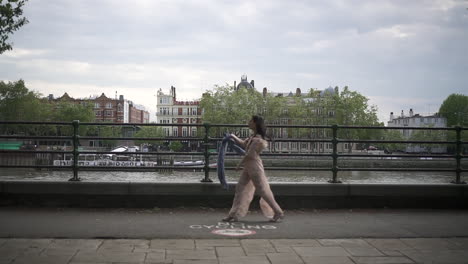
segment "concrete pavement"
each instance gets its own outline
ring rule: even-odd
[[[403,210],[399,209],[295,210],[286,211],[287,218],[282,223],[269,223],[256,211],[252,211],[240,222],[228,224],[218,221],[227,213],[227,209],[198,208],[144,209],[39,208],[0,207],[0,263],[165,263],[215,263],[219,264],[242,263],[434,263],[468,263],[468,210]]]
[[[248,238],[266,239],[291,238],[299,239],[336,238],[395,238],[446,237],[468,237],[468,210],[390,209],[351,209],[315,210],[311,209],[295,210],[286,210],[286,220],[281,223],[271,223],[257,211],[252,211],[238,223],[227,224],[219,221],[227,214],[228,209],[199,208],[108,209],[100,208],[46,208],[0,207],[0,237],[29,238],[131,238],[144,239],[165,238],[208,239],[226,237],[221,234],[214,234],[213,230],[224,230],[228,229],[245,230]]]
[[[316,263],[370,264],[379,263],[468,263],[468,238],[407,238],[405,239],[0,239],[0,263],[65,263],[69,264],[100,263],[154,263],[193,264],[197,263],[210,264],[293,264]]]

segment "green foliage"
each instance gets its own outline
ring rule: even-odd
[[[25,17],[21,17],[23,13],[23,6],[27,0],[0,0],[0,54],[8,50],[12,50],[12,43],[8,43],[9,34],[10,35],[24,25],[28,23],[28,21]]]
[[[404,141],[405,139],[402,133],[398,130],[385,130],[382,135],[382,139],[388,141]],[[405,149],[405,144],[403,143],[383,143],[381,144],[377,144],[377,146],[381,149],[386,149],[391,152],[400,151],[404,151]]]
[[[264,98],[262,94],[252,89],[241,88],[237,91],[232,87],[227,85],[225,86],[215,86],[213,90],[206,92],[201,100],[200,105],[204,111],[203,116],[203,121],[213,124],[247,124],[252,115],[260,115],[264,117],[267,122],[278,119],[282,114],[286,102],[284,98],[274,97],[270,95]],[[227,130],[225,129],[212,129],[210,135],[219,135]]]
[[[0,120],[9,121],[45,121],[51,112],[50,107],[42,102],[40,98],[40,94],[27,89],[23,80],[18,80],[20,81],[6,83],[2,81],[0,83]]]
[[[122,127],[120,126],[99,126],[98,129],[98,133],[99,137],[121,137],[122,133]],[[102,139],[102,144],[111,148],[116,146],[117,144],[117,140],[107,139],[103,140]]]
[[[447,119],[447,126],[451,127],[452,126],[461,126],[468,127],[468,96],[460,94],[450,94],[444,101],[441,106],[439,110],[439,114]]]
[[[330,125],[373,126],[383,126],[378,120],[376,106],[368,106],[368,98],[355,91],[350,91],[347,86],[340,92],[335,87],[335,92],[320,96],[320,91],[312,89],[308,92],[307,100],[300,96],[273,96],[269,94],[265,96],[254,90],[241,88],[237,91],[231,86],[216,86],[213,91],[208,91],[201,100],[201,106],[204,110],[203,120],[210,123],[219,124],[245,124],[253,114],[263,115],[268,124],[292,125]],[[382,137],[382,131],[350,129],[340,131],[339,137],[358,139],[374,139]],[[300,137],[322,138],[332,135],[322,129],[287,129],[287,137]],[[280,135],[279,129],[273,129],[269,132],[276,136]]]
[[[434,142],[441,141],[446,141],[447,139],[447,134],[445,131],[439,130],[414,130],[410,136],[410,140],[415,141],[430,141]],[[416,144],[419,145],[425,148],[430,154],[434,148],[443,146],[440,144],[427,144],[424,143],[420,144]],[[431,127],[433,126],[428,126]]]
[[[177,152],[181,151],[183,147],[182,143],[178,141],[172,141],[169,145],[169,147],[172,151]]]
[[[50,121],[65,122],[71,122],[74,120],[78,120],[81,122],[93,122],[95,118],[95,115],[92,104],[75,104],[66,102],[62,102],[54,106],[55,110],[50,117]]]
[[[161,127],[144,127],[139,130],[139,131],[135,133],[135,137],[136,137],[145,138],[143,137],[149,138],[154,137],[158,137],[160,138],[165,136],[163,131]],[[139,145],[147,143],[154,145],[161,145],[162,143],[161,141],[153,140],[135,140],[135,144]]]

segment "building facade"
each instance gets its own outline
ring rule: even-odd
[[[118,99],[109,98],[103,92],[99,97],[80,98],[76,99],[70,96],[66,93],[60,97],[55,99],[52,94],[48,96],[49,101],[58,103],[61,102],[68,102],[76,104],[92,104],[96,122],[121,123],[149,123],[149,113],[143,106],[134,104],[133,102],[125,99],[123,95],[120,95]]]
[[[199,100],[189,101],[178,101],[176,95],[176,88],[172,85],[169,93],[164,93],[161,89],[157,92],[156,115],[156,122],[160,124],[177,124],[179,125],[163,126],[163,132],[168,137],[180,137],[184,138],[189,137],[197,137],[197,127],[186,125],[193,124],[201,124],[202,111],[199,105],[200,101]],[[201,143],[197,142],[192,142],[186,141],[182,142],[184,146],[193,149],[197,149]]]
[[[413,109],[410,109],[408,114],[406,115],[402,109],[400,116],[395,116],[393,112],[390,113],[390,119],[387,125],[389,127],[424,127],[443,128],[447,127],[447,119],[443,117],[436,114],[427,116],[423,116],[419,114],[414,114]],[[428,151],[427,147],[413,144],[408,144],[405,149],[405,152],[414,153],[426,152]],[[416,131],[417,130],[407,129],[401,129],[400,132],[406,140],[412,139],[411,138]],[[438,146],[436,147],[432,147],[430,152],[437,153],[443,153],[447,152],[447,146]],[[445,135],[445,132],[438,132],[441,134]]]

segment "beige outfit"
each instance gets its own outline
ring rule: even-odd
[[[255,192],[261,197],[260,202],[260,207],[265,217],[271,218],[274,213],[281,214],[284,212],[276,202],[265,174],[262,161],[259,155],[269,144],[261,137],[257,136],[249,138],[244,141],[239,142],[245,148],[246,153],[241,164],[243,168],[240,178],[236,186],[236,189],[232,207],[229,213],[229,216],[239,218],[245,216],[248,211],[251,202]]]

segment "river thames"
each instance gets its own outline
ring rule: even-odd
[[[379,171],[375,172],[363,171],[346,171],[338,173],[338,179],[345,183],[380,183],[395,184],[404,183],[408,184],[427,183],[449,183],[455,179],[455,173],[451,172],[388,172]],[[198,182],[204,178],[204,172],[198,171],[149,172],[109,171],[79,171],[79,177],[84,181],[121,181],[144,182]],[[0,180],[24,180],[65,181],[73,176],[72,171],[56,170],[44,170],[13,168],[2,168],[0,171]],[[316,183],[323,182],[327,182],[332,176],[331,172],[321,171],[298,171],[276,170],[267,170],[266,173],[270,182]],[[237,182],[240,172],[228,170],[226,174],[228,182]],[[217,176],[216,171],[212,171],[209,176],[215,183],[219,182]],[[467,180],[468,173],[462,173],[462,180]]]

